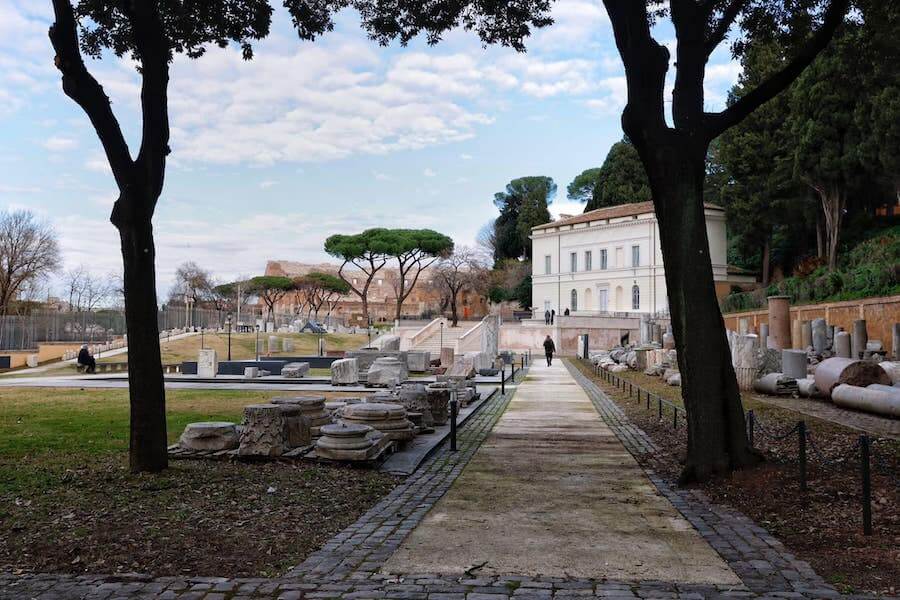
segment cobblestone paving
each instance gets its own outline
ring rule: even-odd
[[[413,474],[371,510],[284,577],[277,579],[194,577],[23,575],[0,573],[0,599],[93,600],[152,598],[179,600],[319,599],[462,600],[575,600],[586,598],[702,599],[707,598],[834,598],[840,595],[815,575],[807,564],[792,557],[780,543],[741,514],[713,505],[700,493],[673,489],[660,478],[648,472],[652,482],[715,548],[742,579],[743,586],[679,585],[661,581],[624,582],[517,576],[479,577],[475,567],[469,576],[451,578],[425,573],[397,578],[379,573],[380,567],[454,481],[504,411],[513,389],[505,396],[495,395],[459,432],[459,452],[450,453],[446,443]],[[602,417],[632,453],[654,452],[654,445],[598,388],[570,366],[573,376],[585,389]]]

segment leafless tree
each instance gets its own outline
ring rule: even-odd
[[[6,314],[10,304],[26,286],[33,286],[40,280],[48,276],[60,267],[61,259],[56,233],[48,223],[38,220],[31,211],[24,210],[0,212],[0,314]]]
[[[477,250],[464,246],[455,249],[453,253],[439,262],[436,268],[436,280],[442,285],[450,306],[452,326],[456,327],[458,323],[458,315],[457,304],[460,293],[467,289],[475,289],[479,281],[486,279],[486,270]]]
[[[496,224],[495,220],[491,220],[479,229],[476,239],[477,246],[476,251],[480,256],[481,260],[488,262],[493,261],[495,256],[497,236],[496,235]]]
[[[116,279],[112,276],[98,276],[89,271],[84,265],[80,266],[65,273],[63,279],[68,298],[69,310],[76,312],[86,311],[90,312],[101,306],[116,295]]]
[[[187,298],[194,302],[201,302],[210,298],[214,286],[210,272],[202,268],[191,260],[180,265],[176,270],[174,283],[169,293],[170,303],[183,304]]]

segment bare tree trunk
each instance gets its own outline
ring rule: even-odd
[[[771,234],[767,234],[764,242],[762,258],[762,287],[768,287],[770,280],[770,264],[771,260],[770,256],[771,252]]]
[[[713,475],[752,465],[760,460],[749,444],[741,399],[732,364],[723,321],[715,292],[703,200],[703,188],[706,146],[685,136],[671,134],[667,143],[648,144],[639,139],[635,141],[639,150],[654,166],[648,169],[659,226],[668,296],[679,366],[682,376],[682,395],[687,409],[688,427],[688,455],[681,477],[683,481],[705,480]]]
[[[458,327],[458,319],[457,300],[456,295],[457,294],[453,293],[450,298],[450,302],[451,316],[452,327]]]
[[[842,190],[832,187],[816,187],[820,196],[825,220],[825,237],[828,265],[829,269],[834,270],[836,266],[840,230],[842,225],[844,208],[844,195]]]

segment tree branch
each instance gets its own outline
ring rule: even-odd
[[[723,11],[723,13],[715,27],[711,31],[706,41],[705,53],[707,58],[723,40],[740,12],[746,4],[748,0],[731,0]]]
[[[56,20],[49,30],[49,37],[56,53],[54,63],[62,75],[63,92],[79,105],[88,116],[98,135],[120,191],[124,191],[134,184],[133,161],[118,122],[111,108],[110,101],[102,87],[86,68],[78,46],[77,25],[70,0],[52,0]]]
[[[737,124],[757,108],[775,96],[790,85],[827,45],[837,28],[842,22],[850,0],[832,0],[827,9],[821,25],[812,37],[786,66],[762,82],[752,91],[721,112],[705,114],[705,127],[707,137],[710,141],[729,128]]]

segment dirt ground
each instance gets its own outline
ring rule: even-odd
[[[16,572],[93,573],[141,572],[156,575],[232,576],[276,576],[296,565],[328,539],[355,520],[395,485],[395,478],[371,471],[290,463],[251,464],[203,461],[177,461],[162,475],[132,476],[118,458],[105,456],[63,473],[48,470],[43,488],[51,491],[33,496],[0,497],[0,570]]]
[[[759,424],[755,436],[755,445],[764,452],[767,461],[760,467],[715,480],[701,487],[715,501],[735,507],[769,530],[799,557],[809,562],[819,574],[842,591],[895,595],[900,589],[900,443],[884,439],[873,442],[872,480],[873,486],[873,535],[863,536],[858,441],[859,431],[768,404],[745,399],[745,408],[755,410]],[[660,421],[655,403],[648,412],[645,402],[602,381],[581,363],[575,363],[587,374],[663,449],[663,453],[648,459],[647,464],[673,481],[678,477],[686,451],[686,429],[682,418],[678,430],[673,429],[671,409],[666,408]],[[807,423],[811,441],[808,447],[808,489],[804,493],[799,486],[798,439],[796,433],[780,441],[772,439],[789,431],[802,419]],[[629,371],[625,376],[644,389],[680,404],[680,390],[666,385],[657,379]]]

